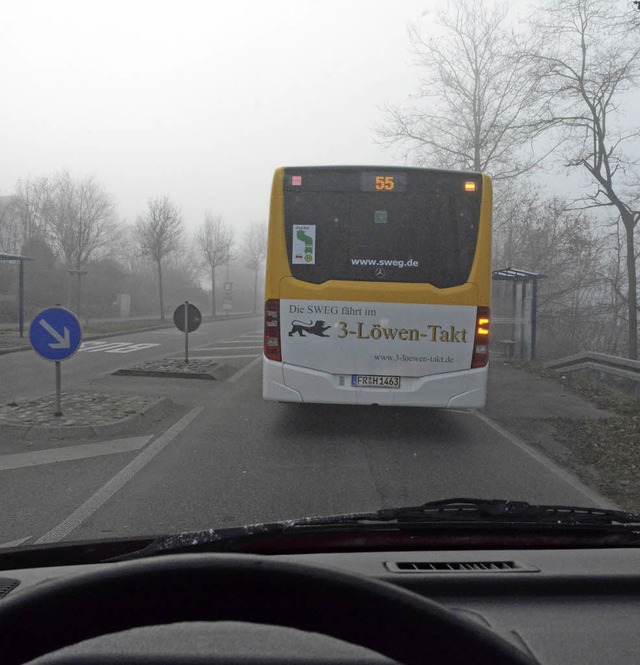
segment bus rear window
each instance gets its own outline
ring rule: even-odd
[[[284,199],[285,229],[290,267],[295,278],[314,284],[334,280],[431,283],[440,289],[466,283],[473,263],[478,232],[482,181],[480,175],[406,169],[398,170],[311,169],[307,168],[285,168]]]

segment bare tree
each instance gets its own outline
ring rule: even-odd
[[[498,217],[513,216],[518,223],[497,224],[494,235],[494,256],[501,266],[513,266],[544,274],[547,278],[538,283],[537,306],[541,347],[553,355],[564,355],[586,349],[613,352],[611,342],[615,337],[618,324],[617,308],[611,295],[609,237],[605,236],[586,212],[573,210],[571,201],[559,198],[546,199],[539,189],[531,189],[521,197],[514,196],[512,200],[503,202]],[[496,285],[494,297],[500,298],[501,285]]]
[[[177,250],[172,253],[169,258],[168,264],[176,274],[180,276],[180,283],[187,284],[191,287],[201,288],[200,286],[204,271],[204,267],[198,259],[198,247],[195,238],[189,238],[185,241],[181,242]]]
[[[261,263],[266,256],[267,242],[267,227],[262,223],[252,223],[245,231],[243,236],[242,253],[246,267],[254,271],[254,302],[253,311],[255,314],[258,310],[257,292],[258,294],[258,273]]]
[[[20,180],[16,183],[15,190],[12,196],[12,204],[7,211],[7,225],[11,224],[12,244],[16,247],[16,251],[22,251],[22,246],[34,238],[43,238],[47,236],[47,221],[50,204],[52,182],[48,178],[42,177],[32,179]]]
[[[68,268],[72,268],[78,271],[84,269],[91,260],[99,257],[117,238],[118,225],[115,216],[115,209],[112,199],[96,181],[92,176],[79,181],[74,181],[67,172],[62,172],[49,181],[48,203],[45,214],[46,224],[46,234]]]
[[[607,299],[610,304],[616,324],[614,328],[609,333],[606,346],[602,349],[607,353],[620,355],[628,350],[627,335],[628,292],[626,264],[626,233],[618,215],[615,221],[611,226],[613,230],[607,238],[608,246],[604,248],[603,257],[605,263],[602,275],[608,286],[608,295]]]
[[[135,231],[140,246],[141,254],[147,257],[157,265],[160,312],[161,320],[165,319],[164,310],[162,270],[162,262],[165,257],[179,248],[183,232],[183,222],[179,208],[170,201],[169,196],[153,198],[148,201],[148,209],[144,218],[136,220]]]
[[[640,23],[637,12],[626,2],[612,2],[608,0],[552,0],[539,10],[532,24],[543,45],[532,55],[547,97],[543,120],[563,138],[564,161],[567,166],[582,169],[594,186],[582,202],[586,207],[612,207],[619,216],[625,229],[628,320],[628,353],[631,358],[638,358],[636,255],[634,232],[640,218],[640,204],[637,187],[639,173],[637,160],[629,157],[629,152],[640,136],[638,124],[628,127],[627,117],[620,112],[623,95],[637,82],[640,71]]]
[[[234,237],[233,230],[226,225],[221,216],[207,212],[202,226],[196,231],[195,238],[198,247],[210,272],[212,297],[211,304],[211,315],[215,317],[216,311],[215,286],[215,268],[226,263],[230,260],[230,252]]]
[[[17,253],[20,251],[17,247],[14,221],[16,201],[13,196],[0,196],[0,250],[7,252]]]
[[[422,36],[419,24],[412,24],[409,29],[411,47],[423,75],[416,103],[406,107],[385,106],[383,124],[377,128],[378,141],[388,147],[396,145],[403,147],[405,159],[416,164],[479,171],[490,171],[496,179],[514,177],[531,169],[542,159],[523,149],[537,132],[537,126],[528,120],[538,96],[539,79],[532,75],[530,61],[521,54],[525,51],[523,37],[507,27],[508,8],[506,4],[488,5],[482,0],[449,0],[446,10],[438,12],[437,18],[440,34],[427,38]]]
[[[122,266],[130,277],[134,280],[139,276],[143,274],[148,267],[145,263],[140,261],[140,250],[138,244],[138,238],[135,225],[127,220],[122,220],[117,238],[114,243],[113,250],[113,256]]]
[[[87,264],[94,259],[101,258],[117,237],[118,226],[115,216],[115,207],[111,198],[92,176],[75,182],[67,172],[63,172],[44,182],[44,223],[41,227],[44,235],[66,266],[67,271],[77,276],[76,299],[76,313],[79,314],[81,297],[81,278],[86,272]]]

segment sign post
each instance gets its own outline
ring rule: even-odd
[[[61,387],[62,383],[61,372],[61,361],[55,361],[55,383],[56,395],[54,416],[58,417],[62,416],[61,405]]]
[[[185,332],[185,363],[189,363],[188,356],[188,333],[194,331],[200,326],[202,319],[201,314],[197,307],[187,301],[182,305],[178,306],[174,312],[173,317],[174,323],[179,330]]]
[[[184,328],[185,338],[185,363],[188,363],[188,336],[189,328],[187,324]],[[185,321],[188,321],[188,305],[189,305],[188,301],[185,301],[184,308],[184,312],[183,316]]]
[[[233,286],[231,282],[227,280],[224,284],[223,305],[223,310],[226,317],[232,309],[232,290]]]
[[[32,347],[36,353],[45,359],[55,363],[55,378],[56,394],[55,411],[54,415],[58,417],[62,415],[61,406],[61,361],[65,360],[76,353],[82,341],[82,329],[79,319],[70,311],[61,307],[52,307],[41,311],[32,320],[29,331],[29,337]]]

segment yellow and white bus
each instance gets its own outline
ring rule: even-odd
[[[491,278],[491,240],[492,182],[487,174],[418,168],[354,166],[284,167],[275,171],[271,195],[266,274],[263,379],[263,398],[276,401],[459,408],[482,407],[486,399]]]

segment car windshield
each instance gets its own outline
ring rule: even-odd
[[[640,10],[628,0],[395,0],[322,0],[254,2],[99,2],[27,0],[5,5],[0,26],[0,479],[0,548],[162,535],[345,514],[392,515],[375,511],[449,500],[490,509],[447,508],[418,526],[431,531],[453,514],[451,529],[473,510],[476,533],[491,528],[493,499],[517,504],[548,505],[640,512],[638,309],[637,274],[640,163],[639,76]],[[576,527],[580,515],[610,523],[608,514],[569,511],[562,528]],[[558,512],[532,509],[526,519],[553,522]],[[345,532],[368,521],[353,518],[339,522]]]

